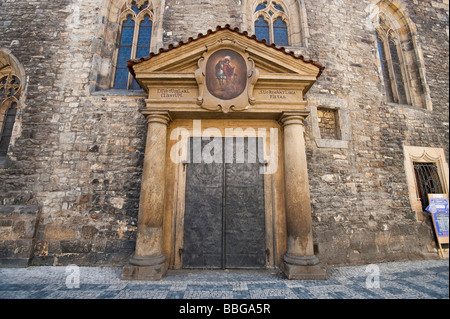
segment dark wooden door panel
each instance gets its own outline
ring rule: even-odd
[[[191,151],[191,164],[188,164],[186,170],[186,177],[185,218],[184,232],[183,265],[186,268],[223,268],[223,234],[222,230],[223,186],[223,165],[214,163],[210,164],[200,163],[192,163],[193,156]],[[203,146],[208,142],[202,141]],[[193,142],[191,138],[191,147]]]
[[[237,147],[234,152],[234,164],[225,164],[225,246],[225,268],[265,268],[265,215],[264,192],[264,175],[259,173],[260,166],[256,150],[256,143],[246,138],[244,147]],[[239,162],[242,157],[239,151],[244,153],[245,163],[241,164]],[[234,144],[239,146],[239,142]]]
[[[190,163],[186,167],[186,195],[183,261],[183,268],[265,268],[265,228],[264,175],[259,173],[260,166],[254,145],[246,139],[243,147],[235,149],[232,155],[233,163],[215,163],[209,164],[192,162],[193,156],[191,151]],[[202,141],[203,148],[209,141]],[[244,152],[245,157],[242,157],[239,151]],[[241,158],[246,158],[243,164]],[[191,150],[193,144],[191,139]],[[225,152],[223,154],[225,162]]]

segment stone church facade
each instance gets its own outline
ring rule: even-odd
[[[87,0],[31,1],[1,1],[0,7],[0,267],[18,267],[32,265],[103,265],[124,266],[124,278],[158,279],[169,269],[194,268],[279,268],[290,278],[325,278],[323,266],[414,259],[440,258],[429,214],[424,213],[429,193],[448,194],[449,118],[448,70],[449,8],[447,0],[376,0],[366,1],[254,0],[202,1],[148,0]],[[227,134],[231,130],[236,149],[226,160]],[[246,159],[239,164],[237,146],[242,137]],[[196,140],[202,152],[208,148],[208,154],[195,161]],[[254,139],[258,148],[256,156],[250,149]],[[221,153],[221,160],[207,160]],[[258,160],[250,164],[252,153]]]

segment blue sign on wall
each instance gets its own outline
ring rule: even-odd
[[[438,237],[449,237],[449,200],[446,198],[430,198],[430,205],[425,210],[432,214],[433,220],[435,226],[436,232]]]

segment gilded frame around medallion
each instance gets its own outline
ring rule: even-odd
[[[199,88],[198,93],[197,104],[204,109],[212,111],[221,111],[224,113],[245,111],[250,109],[256,100],[253,96],[253,89],[259,77],[259,71],[255,68],[255,64],[246,51],[247,47],[233,39],[224,38],[218,40],[209,46],[198,62],[199,67],[195,72],[195,77]]]

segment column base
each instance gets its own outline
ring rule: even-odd
[[[326,280],[328,279],[326,270],[324,266],[320,264],[318,258],[315,256],[300,257],[287,254],[285,254],[281,263],[280,269],[287,279],[292,280]]]
[[[135,257],[130,259],[130,264],[123,267],[121,279],[124,280],[139,280],[158,281],[165,277],[167,273],[168,269],[168,264],[164,255],[149,258]]]

